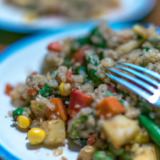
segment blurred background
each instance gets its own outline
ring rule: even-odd
[[[38,33],[43,30],[52,29],[55,31],[63,26],[67,27],[71,26],[85,25],[85,23],[93,23],[96,21],[103,19],[107,21],[112,23],[119,22],[132,22],[149,23],[153,23],[158,26],[160,26],[159,16],[160,14],[160,0],[140,0],[142,4],[136,7],[137,4],[135,2],[140,3],[134,0],[133,1],[135,8],[135,10],[130,13],[134,7],[131,1],[129,6],[124,6],[129,4],[126,0],[100,0],[98,6],[96,0],[89,0],[86,6],[86,0],[70,0],[70,3],[66,4],[67,3],[63,4],[64,0],[48,0],[48,4],[45,4],[43,0],[0,0],[0,50],[1,50],[10,44],[28,35]],[[18,16],[23,14],[23,18],[25,19],[25,23],[21,22],[22,17]],[[87,5],[91,8],[89,13],[88,11]],[[46,22],[46,26],[42,25]],[[120,15],[120,17],[116,16]]]

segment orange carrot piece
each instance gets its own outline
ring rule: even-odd
[[[71,77],[73,73],[72,74],[71,68],[67,71],[66,76],[66,83],[72,83],[72,77]]]
[[[108,118],[114,115],[124,113],[124,109],[120,102],[114,97],[110,96],[111,97],[104,98],[103,100],[99,102],[96,108],[96,113],[98,116],[102,116],[102,115],[106,117],[107,118]]]
[[[6,84],[5,88],[5,92],[4,90],[5,94],[7,94],[9,97],[10,95],[10,93],[13,88],[10,84]]]
[[[57,109],[59,113],[62,120],[65,121],[67,120],[67,116],[65,110],[65,108],[61,99],[59,98],[52,98],[54,99],[50,99],[50,103],[54,103],[56,108],[56,111]]]
[[[27,94],[30,96],[32,96],[36,94],[37,94],[37,90],[35,89],[29,89],[28,91],[27,89]]]
[[[48,48],[48,50],[52,51],[61,52],[61,50],[62,48],[60,43],[58,42],[53,42],[49,44],[47,48]]]

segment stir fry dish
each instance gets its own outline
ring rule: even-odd
[[[40,144],[44,144],[48,146],[64,146],[68,139],[78,146],[82,146],[77,159],[80,160],[160,160],[159,150],[160,152],[160,109],[156,108],[128,90],[120,84],[108,78],[105,73],[109,73],[107,68],[112,67],[118,62],[130,63],[144,67],[154,71],[160,73],[160,36],[157,32],[155,26],[151,25],[146,28],[140,25],[135,25],[131,28],[115,31],[105,25],[101,25],[93,29],[88,35],[75,38],[69,38],[59,41],[53,41],[47,46],[48,52],[45,56],[41,69],[41,73],[33,72],[27,77],[25,83],[19,83],[14,86],[7,84],[5,88],[5,93],[11,97],[12,103],[17,108],[13,111],[8,111],[17,127],[27,131],[27,140],[31,145]],[[132,81],[127,81],[132,84]]]
[[[30,10],[32,14],[36,12],[37,14],[41,15],[48,14],[61,15],[65,16],[69,18],[77,19],[83,19],[95,17],[105,14],[109,11],[119,6],[119,0],[75,0],[3,0],[6,2],[10,4],[14,4],[16,6]]]

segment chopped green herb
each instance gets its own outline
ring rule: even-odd
[[[72,54],[76,52],[74,51],[76,51],[82,46],[86,44],[90,44],[90,37],[86,36],[87,37],[82,37],[78,38],[74,41],[72,42],[71,47],[71,52]]]
[[[72,126],[69,136],[71,139],[75,139],[80,138],[77,130],[78,130],[78,128],[80,125],[82,123],[88,119],[88,115],[85,115],[83,116],[75,121],[75,122]]]
[[[52,94],[53,92],[53,91],[47,84],[46,82],[44,86],[44,87],[37,92],[41,95],[41,96],[46,97]]]
[[[87,145],[87,138],[79,138],[81,146],[85,147],[83,146]]]
[[[151,48],[147,47],[143,47],[142,50],[145,49],[147,51]],[[143,54],[142,53],[142,55],[143,55]]]
[[[149,117],[150,112],[149,107],[150,109],[149,103],[148,103],[143,100],[139,98],[138,100],[137,107],[141,108],[142,112],[142,114],[148,117]]]
[[[86,74],[87,70],[86,71],[86,67],[83,66],[79,66],[77,70],[78,75],[81,75],[82,73]]]
[[[25,107],[30,107],[30,102],[28,102]]]
[[[71,67],[70,60],[69,58],[65,58],[64,61],[64,62],[68,69]]]
[[[122,99],[118,101],[121,103],[122,105],[124,102]]]
[[[100,60],[102,60],[104,56],[104,53],[102,52],[100,52],[99,57]]]
[[[92,82],[87,76],[84,80],[85,81],[81,84],[89,83],[93,83]]]
[[[94,86],[97,87],[101,84],[101,80],[100,79],[96,74],[97,71],[93,69],[90,69],[88,73],[92,81]]]
[[[98,47],[102,48],[106,48],[106,41],[102,36],[99,30],[99,27],[97,27],[93,29],[91,33],[91,42]],[[92,36],[93,38],[93,36],[97,38],[99,40],[98,43],[93,41]]]
[[[117,89],[116,88],[116,92],[120,94],[121,94],[122,97],[127,97],[128,95],[128,93],[126,93]]]
[[[138,35],[137,38],[138,40],[142,40],[144,38],[140,35]]]

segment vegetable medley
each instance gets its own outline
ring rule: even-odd
[[[145,67],[154,71],[160,73],[160,36],[153,25],[146,28],[140,25],[136,25],[131,28],[115,31],[108,27],[102,25],[95,28],[86,36],[75,39],[68,38],[58,42],[51,42],[48,46],[48,52],[45,57],[42,66],[42,73],[32,72],[26,79],[24,84],[20,83],[15,86],[6,85],[5,92],[12,100],[12,104],[18,108],[11,113],[16,126],[26,130],[27,134],[27,138],[32,145],[38,144],[42,143],[49,146],[58,146],[65,145],[67,137],[77,145],[82,147],[78,156],[78,160],[160,160],[159,152],[160,142],[160,109],[154,107],[136,95],[130,92],[124,87],[110,79],[105,75],[107,68],[112,67],[118,62],[125,62]],[[134,83],[132,81],[127,82]]]

